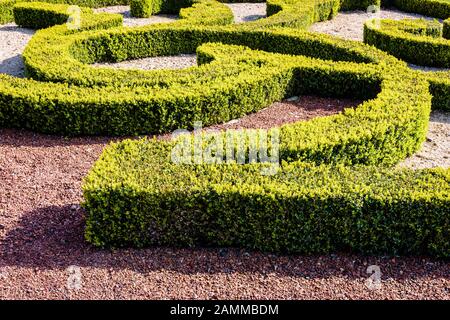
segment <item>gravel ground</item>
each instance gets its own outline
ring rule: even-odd
[[[316,23],[311,26],[309,30],[315,32],[324,33],[343,38],[352,40],[363,41],[363,28],[364,24],[367,19],[375,18],[399,20],[406,18],[420,18],[433,19],[431,18],[416,14],[403,12],[393,9],[381,9],[378,13],[374,14],[363,11],[340,12],[334,19],[327,21]]]
[[[313,256],[283,256],[233,249],[178,249],[161,247],[141,250],[123,250],[109,251],[92,248],[83,241],[84,213],[79,206],[81,180],[110,139],[97,137],[67,139],[62,137],[41,135],[24,131],[1,129],[0,137],[0,299],[24,298],[29,299],[170,299],[175,298],[228,299],[450,299],[450,263],[419,256],[415,258],[371,257],[344,254]],[[381,287],[377,289],[367,287],[367,268],[371,265],[379,265],[381,273]],[[81,275],[79,283],[75,277],[77,274]]]
[[[226,5],[233,11],[235,23],[241,23],[248,22],[260,19],[266,17],[266,3],[230,3]]]
[[[345,254],[314,256],[282,256],[232,249],[191,249],[153,248],[142,250],[97,250],[83,241],[84,213],[79,204],[81,200],[81,181],[106,144],[114,139],[102,137],[68,138],[36,134],[20,130],[0,129],[0,299],[22,298],[29,299],[79,299],[169,299],[173,298],[234,299],[246,298],[275,299],[450,299],[450,263],[425,257],[369,257]],[[344,106],[354,106],[357,101],[311,97],[301,97],[283,101],[252,115],[213,128],[264,127],[340,112]],[[33,31],[9,25],[0,26],[0,72],[22,75],[20,59],[7,61],[19,55]],[[448,115],[444,113],[433,113],[428,143],[436,143],[435,149],[448,150]],[[367,286],[369,265],[379,265],[381,273],[381,287],[374,290]],[[147,68],[161,62],[153,61],[146,65],[140,61],[139,68]],[[434,133],[434,123],[444,125]],[[116,12],[126,12],[128,8],[115,8]],[[443,131],[447,136],[433,141],[434,136],[442,136]],[[130,26],[148,22],[135,22],[131,18]],[[80,277],[79,288],[75,276],[79,271]],[[423,163],[436,164],[433,159]],[[442,144],[441,139],[446,140],[447,148]],[[427,157],[431,151],[423,151]]]
[[[269,107],[263,109],[256,113],[250,114],[239,119],[236,119],[226,123],[212,126],[208,129],[217,130],[221,130],[247,128],[260,128],[267,129],[284,124],[300,121],[308,120],[312,118],[330,115],[338,113],[349,107],[355,107],[362,102],[349,99],[324,98],[315,96],[302,96],[300,97],[293,97],[273,104]]]
[[[135,18],[131,17],[130,10],[130,6],[112,6],[110,7],[94,9],[94,12],[101,13],[113,13],[122,14],[124,17],[123,22],[125,26],[132,27],[142,26],[144,25],[160,23],[168,23],[176,21],[179,17],[176,15],[169,15],[163,14],[152,16],[148,18]]]
[[[121,62],[117,63],[97,63],[92,65],[95,67],[105,67],[119,69],[140,69],[145,70],[168,69],[181,69],[191,67],[197,65],[196,58],[196,54],[182,54],[175,56],[167,56],[153,57],[131,60]]]

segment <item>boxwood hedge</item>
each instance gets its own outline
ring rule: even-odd
[[[194,245],[235,245],[280,252],[324,252],[349,249],[366,253],[425,253],[443,257],[449,257],[449,170],[410,171],[357,165],[392,165],[416,151],[424,140],[431,106],[440,107],[448,95],[445,87],[432,88],[434,82],[409,70],[405,63],[373,47],[324,35],[311,34],[302,30],[314,22],[330,18],[340,9],[360,8],[380,1],[297,0],[270,0],[267,5],[268,18],[242,25],[231,25],[230,11],[220,3],[210,0],[199,0],[179,10],[182,19],[171,24],[131,28],[120,27],[122,19],[119,15],[94,14],[88,9],[83,9],[81,30],[70,30],[64,25],[57,25],[37,32],[23,54],[29,80],[0,75],[0,126],[27,128],[48,133],[129,135],[164,132],[182,127],[187,128],[200,119],[205,125],[226,121],[258,110],[287,96],[311,93],[326,96],[351,96],[367,100],[355,109],[347,109],[343,114],[280,126],[280,150],[281,167],[275,176],[259,175],[262,164],[178,165],[170,162],[169,155],[176,141],[130,140],[109,146],[86,178],[83,187],[87,217],[86,239],[97,246]],[[170,71],[114,70],[91,67],[89,63],[197,52],[199,67]],[[19,24],[33,24],[36,28],[64,22],[66,6],[22,2],[17,4],[14,13]],[[53,21],[44,26],[38,18],[46,15]]]
[[[450,33],[449,29],[450,19],[450,1],[446,0],[394,0],[389,3],[403,10],[423,14],[429,16],[443,19],[447,19],[442,23],[435,21],[405,19],[400,21],[386,20],[371,20],[367,22],[364,27],[364,42],[383,50],[407,62],[424,66],[450,68]],[[430,90],[433,95],[433,107],[446,110],[450,110],[450,72],[429,73],[421,72],[417,72],[418,76],[429,78],[430,86]]]
[[[94,245],[120,247],[126,246],[141,247],[153,245],[186,246],[206,245],[217,246],[236,246],[275,252],[302,253],[323,253],[349,250],[369,254],[426,254],[446,258],[450,257],[450,227],[449,220],[450,170],[439,169],[415,171],[374,167],[315,166],[299,162],[284,163],[276,176],[260,175],[261,164],[178,165],[171,162],[170,157],[173,142],[145,140],[128,140],[111,145],[106,149],[85,180],[83,189],[87,214],[86,239]]]

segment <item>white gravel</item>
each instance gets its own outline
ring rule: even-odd
[[[412,18],[419,19],[417,18],[434,19],[417,14],[407,13],[392,9],[382,9],[378,12],[373,14],[365,11],[340,12],[334,19],[327,21],[316,23],[311,26],[309,30],[315,32],[323,33],[351,40],[363,41],[363,27],[366,20],[374,18],[399,20],[406,18]]]
[[[34,31],[30,29],[20,28],[13,23],[11,23],[4,25],[0,25],[0,73],[4,73],[19,77],[24,77],[24,67],[21,54],[26,45],[34,33]]]
[[[231,9],[234,15],[234,19],[235,23],[241,23],[248,22],[260,19],[266,17],[266,3],[227,3],[226,5]]]
[[[399,164],[400,167],[407,167],[415,169],[438,167],[450,167],[450,112],[433,111],[430,118],[429,130],[427,136],[427,140],[423,145],[421,150],[417,153]]]
[[[450,112],[433,111],[431,116],[430,127],[427,138],[420,152],[403,162],[399,165],[414,168],[421,168],[441,166],[450,167]],[[34,32],[33,30],[17,27],[14,23],[0,26],[0,73],[4,73],[19,77],[24,77],[24,70],[21,57],[21,53]],[[348,39],[362,41],[364,21],[375,16],[362,11],[339,13],[335,19],[314,24],[310,29],[312,31],[325,33]],[[155,57],[122,62],[113,64],[96,64],[96,66],[105,66],[113,68],[123,68],[128,69],[133,68],[149,70],[158,69],[180,69],[196,65],[195,55],[181,55],[172,57]],[[124,15],[124,24],[128,26],[139,26],[149,24],[174,22],[177,16],[159,15],[144,19],[131,18],[129,12],[129,6],[115,6],[106,8],[96,9],[96,12],[104,12],[119,13]],[[244,3],[242,4],[227,4],[233,11],[236,23],[250,21],[264,17],[266,13],[265,3],[254,4]],[[381,10],[379,17],[392,19],[413,18],[420,18],[424,16],[400,12],[396,10]],[[429,71],[436,71],[441,69],[410,66],[414,68],[420,68]]]
[[[412,64],[408,64],[408,66],[412,69],[427,72],[447,71],[450,71],[450,69],[448,68],[438,68],[434,67],[420,66]]]
[[[152,16],[148,18],[135,18],[131,17],[130,10],[130,6],[112,6],[110,7],[94,9],[94,12],[101,13],[115,13],[123,15],[124,18],[123,21],[124,26],[133,27],[141,26],[150,24],[163,23],[169,23],[178,20],[178,15],[169,15],[163,14]]]

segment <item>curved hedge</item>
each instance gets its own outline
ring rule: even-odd
[[[201,120],[208,124],[229,120],[234,117],[255,111],[286,95],[288,91],[281,89],[284,83],[262,82],[248,70],[249,63],[226,61],[235,67],[222,68],[218,63],[181,71],[164,71],[154,72],[95,69],[80,62],[113,61],[155,55],[194,52],[196,47],[206,42],[218,42],[234,44],[245,44],[255,49],[270,50],[281,53],[310,55],[318,58],[372,63],[402,65],[399,61],[364,45],[288,29],[251,30],[246,26],[214,27],[202,26],[199,20],[182,19],[174,24],[133,28],[113,28],[92,32],[75,32],[62,25],[39,31],[24,52],[24,58],[28,75],[36,79],[63,83],[38,82],[4,76],[0,88],[3,101],[0,105],[0,122],[2,126],[23,127],[50,133],[79,134],[135,134],[161,132],[191,125],[193,120]],[[98,28],[120,23],[117,16],[83,14],[81,30]],[[256,88],[262,84],[272,90],[265,93],[260,89],[249,95],[243,88]],[[324,89],[324,94],[330,95],[341,92],[342,84],[335,84],[335,88]],[[15,10],[33,10],[40,4],[19,4]],[[210,90],[204,91],[205,82],[211,82]],[[353,66],[357,75],[359,66]],[[142,94],[151,88],[151,94]],[[324,7],[324,11],[331,12],[329,7]],[[341,95],[351,91],[347,88]]]
[[[364,32],[364,42],[368,44],[373,45],[382,50],[390,53],[401,59],[414,64],[435,67],[450,68],[450,40],[442,38],[442,26],[439,22],[420,19],[406,19],[398,21],[382,19],[383,20],[371,20],[365,23]]]
[[[117,15],[97,14],[83,9],[81,30],[69,30],[63,24],[38,31],[24,53],[27,74],[33,79],[19,79],[0,74],[0,126],[27,128],[44,132],[69,134],[133,134],[164,132],[182,127],[188,128],[199,119],[206,125],[226,121],[258,110],[287,96],[311,93],[326,96],[351,96],[367,100],[362,104],[341,114],[280,126],[280,169],[274,177],[260,175],[261,165],[178,165],[170,162],[170,151],[176,142],[126,141],[108,147],[86,179],[83,188],[87,218],[86,239],[97,246],[196,245],[236,245],[273,251],[292,252],[324,252],[349,249],[367,253],[425,253],[443,257],[449,257],[449,170],[399,171],[387,168],[347,167],[343,165],[392,165],[417,150],[425,138],[432,102],[427,79],[410,71],[404,63],[372,47],[323,35],[312,34],[302,30],[314,22],[330,18],[341,8],[358,8],[380,1],[296,0],[273,0],[268,3],[268,18],[242,25],[233,25],[222,4],[211,0],[202,0],[180,10],[181,19],[175,23],[134,28],[120,27],[122,17]],[[196,52],[199,67],[169,71],[115,70],[91,67],[88,63]],[[65,6],[19,3],[14,10],[19,24],[33,23],[35,17],[50,15],[55,23],[63,22]]]

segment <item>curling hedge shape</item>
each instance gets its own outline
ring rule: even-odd
[[[233,61],[223,58],[228,67],[220,66],[219,62],[197,68],[179,71],[132,71],[97,69],[85,64],[100,61],[114,61],[149,56],[194,52],[199,45],[206,42],[217,42],[246,45],[254,49],[268,50],[286,54],[309,55],[316,58],[401,65],[399,61],[363,45],[289,29],[273,29],[269,32],[262,29],[252,29],[247,26],[237,27],[204,26],[203,19],[185,18],[172,24],[134,28],[116,28],[87,32],[75,32],[62,25],[39,31],[24,52],[24,59],[28,75],[40,82],[3,76],[0,91],[4,100],[0,107],[0,122],[1,126],[23,127],[50,133],[79,134],[114,134],[118,135],[162,132],[192,125],[193,120],[201,120],[206,124],[221,122],[262,108],[289,93],[273,81],[262,82],[246,61]],[[118,16],[83,14],[81,29],[103,28],[105,23],[119,23]],[[342,84],[336,84],[323,92],[328,95],[350,92],[348,88],[342,91]],[[17,10],[34,10],[39,4],[18,4]],[[273,92],[264,93],[261,89],[270,84]],[[223,23],[221,14],[216,23]],[[249,93],[242,88],[255,89]],[[214,21],[214,16],[208,18],[207,22]],[[208,90],[205,90],[205,82],[209,82]],[[359,66],[353,65],[356,73]],[[321,83],[313,81],[316,87]],[[329,13],[331,8],[324,7]]]

